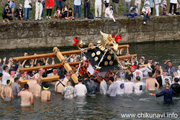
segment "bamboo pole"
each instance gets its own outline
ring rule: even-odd
[[[27,56],[15,57],[14,56],[13,61],[17,61],[28,60],[33,59],[44,58],[53,57],[56,55],[53,53],[48,53],[46,54],[42,54]],[[75,54],[79,54],[82,52],[79,50],[73,50],[71,51],[64,51],[60,53],[63,55],[68,55]],[[129,48],[129,45],[119,45],[118,48],[119,49]],[[110,47],[113,49],[113,46]]]
[[[39,66],[27,68],[20,68],[20,72],[34,71],[36,71],[40,69],[41,68],[45,69],[54,68],[58,68],[62,66],[62,64],[53,64],[55,65],[51,65]],[[70,66],[79,65],[80,62],[70,62],[69,64]]]
[[[64,57],[57,47],[54,47],[53,51],[54,53],[62,64],[65,68],[67,72],[71,73],[71,78],[73,79],[74,83],[78,83],[78,81],[77,74],[75,74],[69,64],[65,62],[65,58]]]
[[[59,76],[55,76],[51,77],[45,77],[43,81],[42,79],[42,82],[53,81],[59,80]],[[30,80],[22,80],[18,82],[20,83],[18,84],[23,85],[29,81]],[[37,80],[36,78],[35,80]]]

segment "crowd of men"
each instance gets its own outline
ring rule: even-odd
[[[28,106],[33,105],[34,97],[39,98],[43,101],[47,101],[50,100],[52,91],[49,90],[49,83],[42,82],[45,77],[59,76],[60,79],[57,81],[54,87],[54,91],[58,94],[62,94],[65,99],[72,99],[79,96],[95,96],[98,91],[100,94],[107,95],[110,97],[116,97],[117,95],[130,94],[134,93],[139,95],[147,91],[151,95],[158,97],[160,96],[164,96],[164,103],[173,103],[172,96],[178,96],[180,92],[180,86],[179,82],[180,76],[180,65],[178,66],[178,70],[176,71],[172,63],[172,61],[168,60],[164,63],[164,68],[161,67],[157,61],[153,63],[151,59],[147,61],[143,55],[139,60],[133,58],[129,60],[121,60],[122,67],[124,67],[130,63],[132,65],[126,70],[111,70],[104,72],[99,73],[96,71],[92,74],[87,73],[78,77],[78,84],[75,85],[71,78],[71,74],[66,72],[66,71],[63,67],[56,69],[50,69],[44,70],[42,68],[36,71],[22,72],[21,73],[20,68],[26,68],[38,66],[43,65],[49,65],[49,58],[45,59],[46,58],[37,59],[25,60],[21,62],[19,61],[14,62],[11,57],[7,60],[5,56],[2,61],[0,58],[0,84],[1,98],[5,101],[12,101],[13,99],[17,99],[17,97],[21,97],[21,106]],[[67,62],[76,62],[81,60],[79,55],[72,55],[68,56],[64,56]],[[19,81],[27,80],[28,78],[29,80],[24,86],[21,91]],[[76,74],[78,70],[78,65],[71,68]],[[50,64],[55,64],[54,58],[52,58],[52,63]],[[24,56],[29,56],[25,51]],[[162,91],[158,93],[160,87]],[[35,56],[38,53],[34,53]],[[165,88],[165,90],[162,89]]]
[[[52,13],[52,9],[56,9],[54,15],[54,16],[58,21],[58,19],[73,20],[76,18],[76,13],[78,9],[78,18],[81,19],[81,11],[82,1],[80,0],[74,0],[74,9],[70,8],[69,9],[67,4],[63,6],[63,4],[66,4],[66,0],[56,0],[56,8],[54,8],[55,5],[54,0],[24,0],[24,9],[22,5],[23,4],[19,4],[15,10],[15,0],[7,0],[7,4],[6,4],[3,10],[2,18],[3,16],[3,22],[9,22],[14,19],[12,18],[14,17],[19,20],[22,20],[29,21],[30,17],[30,11],[34,5],[31,3],[35,3],[35,20],[40,20],[44,19],[44,11],[46,8],[46,17],[47,19],[51,19]],[[146,20],[153,14],[153,8],[155,7],[156,14],[155,16],[163,15],[178,15],[179,13],[178,8],[179,10],[179,5],[177,0],[170,0],[170,5],[169,14],[167,11],[167,0],[162,0],[164,1],[158,0],[147,0],[143,1],[139,0],[135,0],[135,4],[134,2],[133,4],[131,0],[125,0],[124,3],[124,16],[128,16],[129,18],[133,18],[138,15],[142,15],[144,18],[144,24],[146,24]],[[102,18],[102,13],[105,18],[109,18],[113,19],[114,22],[116,22],[115,17],[115,13],[117,17],[119,14],[119,0],[111,0],[113,1],[105,0],[95,0],[95,6],[94,4],[95,10],[95,18]],[[84,18],[87,19],[94,19],[94,15],[92,14],[90,9],[91,4],[91,0],[84,0]],[[161,9],[161,11],[158,10]],[[142,7],[142,12],[141,10]]]

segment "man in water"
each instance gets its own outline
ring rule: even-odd
[[[47,84],[46,83],[43,87],[44,90],[41,92],[41,100],[44,101],[49,101],[51,96],[51,92],[49,90],[49,85]]]
[[[124,85],[124,80],[121,80],[119,73],[118,75],[117,73],[115,77],[116,79],[115,83],[116,83],[118,87],[117,88],[117,95],[121,95],[124,94],[125,90]]]
[[[3,76],[2,79],[2,83],[5,88],[7,82],[6,82],[9,78],[10,77],[9,70],[8,66],[4,66]]]
[[[160,70],[156,70],[156,79],[159,84],[159,88],[162,87],[162,79],[161,75]]]
[[[131,76],[128,76],[125,83],[124,84],[125,92],[126,94],[130,94],[133,93],[133,87],[134,83],[132,82],[131,81]]]
[[[64,81],[63,79],[65,86],[69,80],[71,76],[70,72],[69,74],[68,72],[65,76]]]
[[[76,85],[75,84],[76,95],[79,96],[85,96],[87,93],[87,89],[85,85],[83,84],[82,83],[82,79],[77,80],[80,82]]]
[[[58,93],[62,94],[63,90],[66,85],[67,82],[63,80],[58,80],[60,81],[57,81],[55,85],[55,89],[54,89],[56,93]]]
[[[157,94],[151,93],[148,94],[150,95],[158,97],[163,96],[164,96],[164,102],[165,104],[169,104],[173,102],[172,99],[173,95],[177,95],[176,94],[170,87],[169,89],[169,84],[166,84],[165,87],[166,89],[161,92]]]
[[[164,63],[164,68],[166,69],[167,75],[173,77],[173,73],[175,72],[175,69],[172,63],[172,61],[168,60]]]
[[[115,97],[117,93],[117,85],[118,84],[114,83],[114,78],[112,77],[110,77],[109,80],[110,85],[108,91],[107,90],[107,95],[111,97]]]
[[[37,81],[42,81],[43,79],[42,74],[43,76],[43,68],[40,68],[38,73],[37,73],[34,75],[35,79],[39,80]]]
[[[4,86],[1,92],[1,96],[4,101],[12,101],[13,99],[13,94],[12,90],[11,85],[12,82],[9,80],[7,80],[7,84],[5,88]],[[5,98],[4,96],[5,93]]]
[[[17,76],[14,80],[14,81],[11,86],[13,92],[13,96],[16,97],[20,91],[18,81],[19,83],[19,78]]]
[[[55,87],[55,92],[62,94],[64,88],[67,84],[67,83],[70,78],[71,74],[67,73],[65,76],[65,77],[62,81],[60,80],[56,82]]]
[[[10,79],[13,84],[14,81],[16,71],[15,73],[15,71],[11,71],[9,79],[9,81]]]
[[[57,71],[57,69],[53,69],[53,73],[51,73],[51,77],[56,76],[58,76]]]
[[[141,79],[142,81],[143,77],[143,73],[140,69],[139,71],[139,64],[136,68],[136,69],[133,73],[133,81],[135,81],[137,76],[139,76]]]
[[[147,81],[146,82],[145,89],[150,91],[151,92],[155,92],[156,90],[156,89],[155,87],[157,83],[157,90],[159,90],[159,84],[156,79],[152,78],[153,75],[152,72],[147,73],[149,74],[149,78],[145,80]]]
[[[97,88],[98,86],[96,82],[94,82],[95,77],[93,76],[90,77],[90,82],[87,83],[87,87],[88,95],[93,96],[97,95],[96,94]]]
[[[105,80],[104,81],[103,77],[100,77],[100,79],[98,79],[100,83],[100,93],[104,95],[106,95],[107,89],[107,84]]]
[[[178,78],[174,78],[174,84],[171,85],[171,89],[176,92],[176,95],[179,95],[180,93],[180,84],[178,84],[179,80]]]
[[[68,85],[64,87],[63,92],[64,98],[68,99],[72,99],[72,98],[76,97],[76,93],[75,90],[70,81],[68,81],[67,84]]]
[[[27,83],[29,87],[29,91],[33,93],[35,90],[34,90],[37,83],[36,79],[35,81],[34,79],[36,78],[32,77],[31,78]]]
[[[88,74],[86,74],[82,77],[85,78],[83,80],[83,84],[87,86],[87,83],[90,81],[88,77]]]
[[[29,90],[29,85],[27,84],[25,84],[23,89],[18,93],[18,96],[22,97],[21,98],[21,106],[29,106],[33,104],[34,102],[33,95]]]
[[[136,78],[136,82],[133,87],[134,87],[134,91],[136,94],[140,94],[143,93],[143,88],[144,90],[145,84],[144,83],[140,81],[140,77],[138,75]]]
[[[33,95],[36,97],[41,97],[41,85],[40,87],[41,81],[38,80],[38,81],[34,88]]]

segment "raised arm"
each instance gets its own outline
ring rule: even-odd
[[[46,64],[45,58],[42,58],[43,63]]]
[[[52,65],[55,64],[55,61],[53,56],[52,59]]]
[[[168,62],[171,60],[167,60],[164,64],[164,67],[167,71],[168,67]]]
[[[23,68],[26,61],[27,60],[24,60],[21,66],[21,68]]]
[[[48,65],[48,62],[49,58],[47,58],[45,64],[46,65]]]

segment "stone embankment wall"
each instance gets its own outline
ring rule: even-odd
[[[6,49],[27,48],[51,47],[57,46],[58,47],[68,46],[72,46],[72,39],[75,37],[79,37],[79,39],[86,43],[90,43],[91,42],[95,43],[101,39],[100,31],[111,34],[121,34],[123,38],[119,43],[135,43],[146,42],[167,41],[180,40],[180,16],[164,16],[162,17],[151,17],[148,21],[146,25],[143,25],[143,18],[139,17],[134,19],[129,19],[124,17],[122,18],[118,18],[116,23],[109,19],[95,20],[87,20],[63,21],[64,20],[58,21],[54,20],[48,21],[38,21],[22,22],[0,23],[0,49]]]

